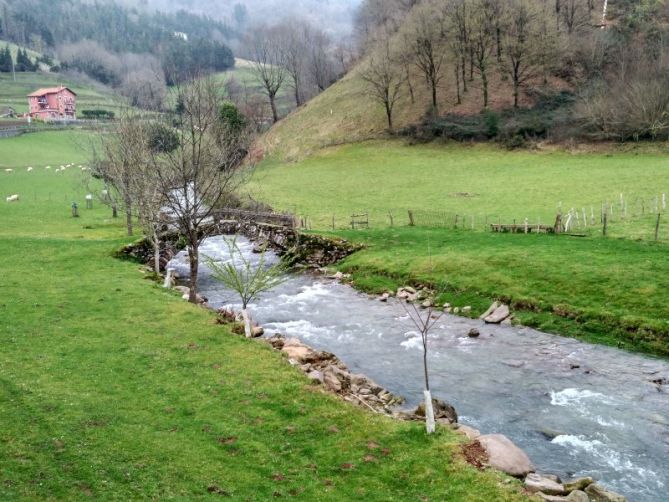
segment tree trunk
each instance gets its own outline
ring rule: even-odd
[[[483,92],[484,104],[484,108],[485,110],[488,106],[488,84],[487,73],[485,68],[481,68],[481,76]]]
[[[253,334],[252,333],[251,320],[246,307],[245,306],[242,310],[242,318],[243,316],[245,334],[246,338],[252,338]]]
[[[431,83],[432,91],[432,109],[433,117],[436,121],[438,113],[437,94],[437,85],[434,79]]]
[[[116,204],[114,202],[112,205],[112,218],[117,218],[118,216],[118,208]]]
[[[411,103],[415,105],[415,98],[413,86],[411,81],[410,74],[408,68],[405,69],[406,72],[407,82],[410,95]]]
[[[386,110],[388,125],[389,131],[392,132],[393,130],[392,111],[391,107],[386,103],[385,108],[386,106]]]
[[[197,284],[199,264],[199,249],[194,246],[189,246],[188,251],[189,256],[190,276],[190,281],[189,302],[196,304],[197,302]]]
[[[427,434],[433,434],[435,431],[435,423],[434,412],[432,403],[431,392],[428,390],[424,390],[425,408],[426,428]]]
[[[466,93],[468,92],[466,74],[466,58],[463,51],[463,53],[461,59],[461,68],[462,74],[463,88],[463,92]]]
[[[513,80],[513,90],[514,104],[514,108],[518,108],[519,94],[519,85],[518,78],[515,74]]]
[[[133,235],[133,230],[132,213],[131,206],[129,206],[126,201],[126,219],[127,233],[128,237]]]
[[[160,242],[159,238],[158,233],[154,231],[153,239],[154,253],[154,270],[156,273],[160,273]]]
[[[302,104],[299,90],[299,86],[297,82],[295,84],[294,94],[296,105],[299,108],[301,105]]]
[[[456,64],[455,71],[456,82],[456,86],[457,104],[461,104],[460,83],[460,69],[458,64]]]
[[[278,118],[278,114],[276,106],[275,97],[274,93],[269,95],[269,96],[272,113],[273,119],[273,123],[277,123],[279,119]]]

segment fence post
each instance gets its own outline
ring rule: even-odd
[[[409,226],[414,226],[414,219],[413,212],[412,210],[408,210],[409,224]]]
[[[606,209],[603,214],[603,236],[605,237],[607,236],[608,216]]]
[[[527,234],[528,234],[528,218],[525,218],[524,227],[524,233]]]
[[[455,216],[454,228],[457,229],[458,227],[458,220],[459,216],[457,213]]]
[[[657,217],[655,229],[655,241],[657,242],[659,239],[659,232],[660,224],[661,214],[662,213],[658,212]]]
[[[332,229],[334,232],[335,228],[335,216],[333,213],[332,220]]]
[[[392,213],[390,210],[388,213],[390,221],[390,227],[392,227],[394,226],[394,222]]]

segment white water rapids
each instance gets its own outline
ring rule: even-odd
[[[548,334],[527,328],[488,326],[479,321],[446,315],[431,332],[429,361],[432,395],[451,402],[460,415],[460,421],[488,433],[503,433],[527,452],[538,470],[564,476],[592,476],[611,489],[624,494],[632,501],[660,502],[668,500],[669,486],[669,386],[653,384],[652,380],[669,379],[669,362]],[[305,274],[293,277],[249,307],[251,316],[271,334],[276,332],[300,338],[317,349],[335,352],[353,371],[366,374],[391,392],[404,396],[409,406],[414,405],[422,398],[422,355],[420,341],[401,307],[392,301],[386,304],[334,281]],[[223,306],[238,307],[234,294],[220,286],[203,266],[200,278],[200,290],[214,308]],[[221,261],[229,259],[223,236],[206,240],[200,252]],[[170,265],[186,278],[188,267],[184,253],[180,253]],[[251,256],[252,244],[241,238],[237,241],[245,255]],[[480,329],[480,338],[470,339],[466,334],[473,327]]]

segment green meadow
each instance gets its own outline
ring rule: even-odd
[[[40,143],[54,136],[41,133],[0,141],[0,160],[14,172],[0,171],[0,194],[21,193],[20,203],[0,203],[0,251],[2,258],[0,289],[0,494],[1,500],[195,500],[225,497],[235,500],[263,501],[285,496],[301,500],[391,500],[512,501],[524,499],[519,483],[492,472],[480,472],[465,464],[458,453],[462,440],[447,429],[428,439],[420,424],[397,423],[350,406],[321,391],[267,346],[232,335],[227,327],[217,325],[211,312],[184,302],[178,295],[164,289],[138,264],[113,258],[112,253],[127,242],[121,222],[110,219],[110,210],[96,203],[92,210],[81,209],[79,219],[70,217],[69,205],[74,193],[81,195],[81,171],[49,172],[42,166],[84,161],[86,156],[63,138],[61,150],[51,152],[48,159],[39,157]]]

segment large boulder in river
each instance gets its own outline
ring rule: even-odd
[[[588,496],[591,502],[627,502],[627,500],[624,496],[608,490],[601,485],[594,483],[588,486],[585,490],[585,492]]]
[[[499,324],[510,316],[510,308],[506,305],[503,304],[498,307],[489,315],[484,318],[484,321],[489,324]]]
[[[492,434],[479,437],[478,441],[484,449],[488,457],[488,465],[503,472],[515,477],[524,477],[529,473],[534,471],[534,467],[525,453],[505,436],[500,434]]]
[[[450,423],[457,423],[458,417],[456,410],[453,406],[443,401],[433,398],[432,402],[435,420],[446,420]],[[414,412],[415,417],[425,418],[425,402],[421,402]]]

